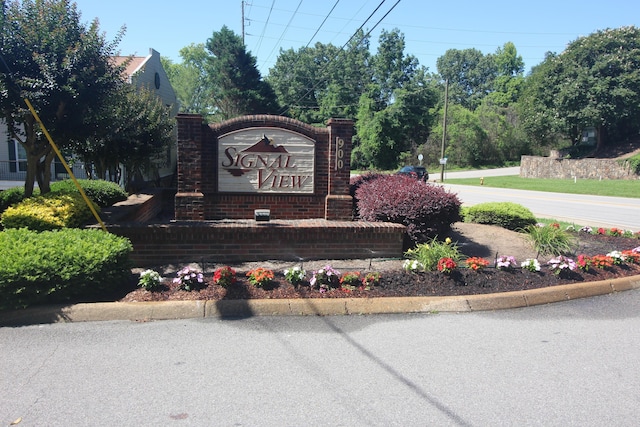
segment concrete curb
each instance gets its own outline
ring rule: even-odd
[[[602,281],[570,284],[530,290],[466,296],[357,298],[226,300],[215,301],[209,300],[150,302],[129,303],[125,302],[108,302],[38,307],[0,313],[0,326],[16,326],[33,324],[119,320],[142,321],[201,318],[238,318],[258,316],[313,316],[352,315],[407,313],[467,312],[519,308],[608,294],[640,288],[640,275]]]

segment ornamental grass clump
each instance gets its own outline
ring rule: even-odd
[[[264,287],[272,282],[275,276],[272,270],[261,267],[258,267],[246,273],[248,280],[253,286],[260,287]]]
[[[213,283],[218,286],[227,287],[235,283],[236,277],[236,271],[232,268],[228,266],[224,266],[219,268],[214,271],[213,279]]]
[[[157,272],[150,269],[148,269],[141,272],[140,275],[138,285],[142,288],[151,292],[155,291],[159,289],[161,285],[162,279],[161,275]]]
[[[177,277],[173,279],[173,283],[178,284],[180,288],[187,291],[191,291],[199,289],[204,286],[204,277],[202,273],[188,266],[177,272]]]
[[[452,242],[448,237],[443,243],[434,238],[428,242],[416,246],[415,249],[410,249],[405,252],[405,257],[413,261],[417,261],[417,265],[421,266],[424,271],[437,271],[438,262],[443,258],[450,258],[456,263],[460,261],[461,257],[457,244]]]
[[[529,240],[532,244],[538,255],[549,255],[558,256],[570,253],[575,240],[572,235],[558,228],[547,226],[532,225],[525,228],[525,231]]]

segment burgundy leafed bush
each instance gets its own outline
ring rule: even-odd
[[[353,218],[358,218],[359,216],[356,193],[359,188],[363,184],[388,175],[377,172],[368,172],[363,174],[351,177],[350,182],[350,194],[353,198]]]
[[[444,235],[449,231],[452,224],[461,220],[460,211],[460,202],[456,195],[445,191],[442,187],[420,181],[411,177],[391,175],[361,183],[356,192],[356,196],[360,219],[367,221],[381,221],[399,223],[407,226],[407,233],[413,244],[422,243],[439,235]]]

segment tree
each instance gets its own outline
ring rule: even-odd
[[[31,196],[36,180],[42,193],[49,192],[50,168],[55,155],[40,127],[25,105],[24,97],[30,100],[55,142],[62,149],[90,137],[96,127],[90,125],[96,115],[96,111],[123,83],[120,74],[122,70],[115,67],[110,59],[115,53],[115,48],[123,33],[123,28],[113,43],[107,43],[95,19],[88,27],[80,23],[80,15],[75,4],[67,0],[26,0],[3,3],[0,25],[0,47],[2,55],[11,72],[3,69],[0,75],[0,117],[6,121],[10,136],[25,148],[27,155],[27,174],[25,182],[25,196]]]
[[[493,87],[491,92],[485,97],[489,98],[490,104],[506,107],[516,102],[519,98],[524,81],[523,73],[524,71],[524,63],[522,57],[518,55],[515,45],[511,42],[506,42],[502,48],[498,48],[494,56],[496,68],[496,76],[493,82]]]
[[[445,155],[449,160],[450,163],[459,166],[469,166],[476,167],[482,165],[486,158],[490,158],[492,149],[488,142],[487,134],[483,128],[478,117],[474,112],[467,109],[460,105],[454,104],[449,107],[447,118],[447,133]],[[442,111],[440,117],[432,132],[437,138],[430,146],[439,148],[443,131],[442,126]]]
[[[529,128],[536,126],[549,133],[557,131],[575,143],[580,141],[581,130],[592,126],[597,129],[598,141],[598,148],[617,139],[623,139],[637,134],[640,129],[640,38],[640,30],[632,26],[598,31],[588,36],[579,38],[568,45],[563,53],[556,55],[548,55],[543,64],[534,70],[531,81],[527,86],[526,114],[537,114],[541,116],[530,120]]]
[[[357,132],[352,153],[352,165],[356,167],[369,167],[385,169],[392,169],[397,167],[401,157],[409,153],[415,153],[418,146],[426,142],[433,122],[433,110],[437,102],[438,97],[432,81],[425,68],[419,66],[418,62],[413,56],[404,54],[404,36],[397,30],[382,33],[377,53],[372,59],[373,77],[372,81],[360,98],[356,127]]]
[[[170,82],[175,91],[183,112],[200,114],[204,117],[210,117],[214,111],[213,98],[213,91],[210,83],[208,79],[207,64],[209,57],[205,48],[204,44],[192,44],[183,48],[179,52],[182,62],[177,64],[165,58],[161,58],[163,67],[166,71]]]
[[[418,61],[413,55],[405,55],[404,51],[405,47],[404,36],[397,28],[392,31],[388,32],[383,30],[379,38],[379,43],[378,50],[372,61],[373,65],[373,81],[377,84],[380,89],[380,100],[388,105],[393,102],[392,92],[411,80],[418,67]]]
[[[292,117],[307,123],[323,123],[330,117],[354,118],[357,114],[358,100],[371,80],[371,73],[369,47],[369,38],[360,30],[343,49],[329,44],[316,43],[313,47],[304,47],[296,51],[292,49],[281,51],[275,65],[271,68],[267,81],[273,86],[280,104],[284,106],[286,113]]]
[[[256,65],[256,58],[247,52],[241,38],[235,34],[228,27],[224,26],[219,32],[214,32],[211,38],[207,40],[206,47],[210,54],[208,65],[209,78],[212,84],[214,104],[216,108],[215,115],[217,119],[224,120],[247,114],[277,114],[280,108],[277,103],[275,93],[269,84],[262,79]]]
[[[121,176],[120,166],[124,166],[127,173],[125,177],[125,188],[129,191],[135,190],[133,186],[135,181],[141,180],[143,176],[154,176],[157,172],[157,164],[167,157],[167,153],[173,142],[175,122],[170,116],[170,111],[154,93],[145,89],[136,90],[132,85],[125,85],[121,91],[113,96],[108,104],[104,106],[100,130],[91,138],[74,146],[74,152],[82,158],[86,165],[93,165],[97,178],[115,180]]]
[[[493,90],[493,83],[497,75],[497,68],[494,55],[483,55],[478,49],[448,49],[445,54],[437,59],[436,66],[441,78],[449,82],[449,96],[451,101],[472,110],[478,107],[485,96]]]

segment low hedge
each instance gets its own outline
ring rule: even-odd
[[[127,200],[128,196],[127,192],[117,184],[113,182],[102,180],[79,179],[78,181],[88,198],[101,207],[111,206],[116,203],[122,201]],[[51,183],[51,192],[80,193],[72,180],[65,180]]]
[[[66,229],[55,231],[37,232],[24,229],[9,229],[0,233],[0,309],[14,309],[42,303],[58,303],[91,300],[128,283],[131,278],[131,265],[129,259],[132,247],[128,239],[98,230],[80,229]]]
[[[14,228],[26,228],[38,231],[52,230],[69,227],[79,227],[92,217],[92,212],[82,196],[77,193],[49,193],[42,196],[31,197],[7,208],[0,217],[0,222],[5,229]],[[94,205],[95,210],[99,211],[99,207]]]
[[[519,231],[523,230],[528,226],[536,224],[537,220],[531,211],[522,205],[510,202],[487,202],[468,207],[463,210],[464,221],[466,222],[493,225],[497,225],[510,230]]]
[[[79,179],[78,182],[83,189],[88,198],[101,207],[106,207],[127,199],[128,195],[126,191],[113,182],[102,180]],[[24,187],[14,187],[0,192],[0,213],[7,209],[7,208],[20,202],[24,199]],[[79,193],[79,192],[72,180],[55,181],[50,185],[51,193]],[[40,193],[38,188],[34,188],[33,196],[38,196]]]
[[[460,213],[460,207],[461,203],[455,194],[447,192],[442,187],[424,182],[411,177],[394,175],[389,175],[362,183],[356,192],[360,218],[366,221],[382,221],[402,224],[407,227],[407,234],[413,245],[426,242],[438,236],[442,236],[449,232],[452,224],[461,220]]]

